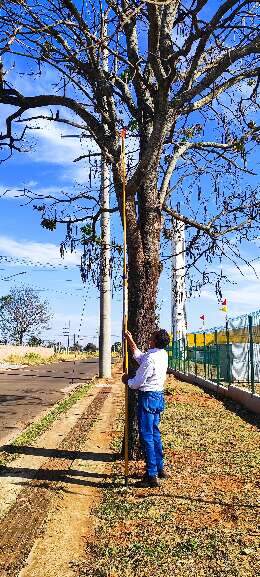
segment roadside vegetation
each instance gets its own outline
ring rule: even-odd
[[[192,385],[175,381],[170,377],[166,395],[167,405],[162,424],[167,462],[172,478],[163,482],[158,490],[135,488],[136,477],[143,473],[143,462],[131,463],[129,490],[123,487],[123,463],[115,462],[114,477],[109,488],[105,490],[102,505],[94,512],[96,525],[95,533],[86,545],[86,561],[79,569],[79,577],[164,577],[168,575],[172,577],[254,577],[260,574],[258,551],[259,540],[258,507],[260,455],[258,431],[259,419],[229,401],[223,402]],[[122,420],[118,427],[118,433],[113,442],[113,448],[117,450],[122,428]]]
[[[8,356],[1,361],[0,362],[6,363],[12,365],[26,365],[31,366],[35,365],[55,363],[56,362],[77,361],[89,359],[98,358],[99,352],[98,350],[94,352],[88,351],[84,352],[58,352],[48,357],[45,357],[38,353],[34,352],[29,352],[24,355],[12,354]],[[116,360],[121,358],[120,353],[116,352],[112,352],[112,357]]]
[[[3,362],[11,364],[31,365],[46,364],[57,362],[61,362],[77,360],[84,360],[90,358],[96,358],[98,355],[98,351],[96,352],[71,352],[67,353],[65,352],[55,353],[48,357],[44,357],[40,354],[35,352],[29,352],[24,355],[12,354],[7,357],[3,359]]]

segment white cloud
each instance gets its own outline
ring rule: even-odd
[[[212,301],[216,301],[216,297],[215,293],[211,292],[210,290],[204,289],[201,292],[200,298],[203,299]]]
[[[230,304],[235,305],[240,305],[244,308],[249,312],[253,310],[258,309],[260,305],[260,281],[251,284],[247,283],[242,287],[240,289],[228,290],[225,293]]]
[[[34,121],[31,125],[35,127],[31,130],[31,134],[37,141],[37,147],[30,154],[30,159],[36,162],[45,162],[49,164],[53,164],[66,165],[72,163],[75,158],[83,154],[85,149],[79,138],[67,138],[68,135],[72,133],[72,130],[66,127],[65,128],[55,123],[41,120],[37,122],[38,129]]]
[[[232,281],[241,284],[241,283],[250,281],[259,283],[260,273],[260,260],[256,260],[251,262],[252,266],[245,264],[239,265],[239,269],[234,266],[226,266],[224,271],[226,276]]]
[[[259,309],[260,305],[260,281],[254,277],[254,281],[245,280],[232,288],[223,288],[223,298],[227,299],[231,316],[234,316]],[[200,302],[207,301],[213,302],[217,304],[217,297],[213,290],[205,289],[201,293]],[[195,299],[198,303],[198,299]]]
[[[32,127],[28,135],[33,138],[35,145],[28,154],[32,162],[42,162],[50,164],[57,164],[62,166],[71,165],[76,174],[80,165],[72,163],[75,159],[89,152],[99,152],[99,148],[92,139],[83,139],[76,137],[71,137],[72,134],[81,134],[78,130],[68,126],[41,119],[27,123]],[[34,116],[45,114],[43,109],[37,109],[33,112]],[[67,113],[62,113],[65,118],[73,118]],[[80,124],[80,119],[76,119]]]
[[[99,148],[93,139],[70,138],[72,134],[78,134],[80,137],[80,131],[71,127],[46,120],[40,119],[26,122],[27,125],[31,127],[27,134],[25,139],[26,155],[21,153],[19,158],[23,157],[27,162],[42,163],[49,165],[59,165],[63,170],[63,175],[57,173],[56,178],[66,181],[73,182],[86,183],[88,175],[88,159],[73,163],[75,159],[91,152],[99,153]],[[45,109],[36,109],[32,112],[33,116],[49,115],[50,111]],[[5,119],[7,111],[4,107],[2,118],[0,122],[0,130],[5,131]],[[67,119],[75,119],[69,111],[63,110],[61,115]],[[52,110],[55,116],[56,110],[55,107]],[[76,121],[80,124],[80,119],[76,117]],[[22,129],[17,127],[17,134]],[[24,118],[29,117],[26,112]],[[0,106],[0,114],[3,107]],[[8,113],[12,111],[8,109]]]
[[[33,266],[45,265],[58,266],[65,265],[71,267],[76,266],[80,264],[80,255],[78,252],[70,253],[65,253],[64,259],[61,259],[58,245],[47,243],[32,242],[21,239],[19,242],[7,236],[0,236],[0,254],[12,257],[16,259],[23,259]]]

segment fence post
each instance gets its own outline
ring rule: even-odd
[[[186,373],[186,341],[184,336],[183,341],[183,371],[185,375]]]
[[[231,384],[231,364],[230,345],[230,337],[228,320],[226,320],[226,334],[227,352],[227,359],[228,369],[227,373],[228,379],[228,388]]]
[[[179,338],[178,343],[178,370],[181,371],[181,341]]]
[[[220,374],[219,368],[220,370],[219,361],[219,352],[218,337],[218,333],[216,329],[215,332],[215,337],[216,355],[217,373],[217,385],[219,385],[220,379]]]
[[[189,347],[188,334],[186,338],[187,339],[186,342],[187,357],[188,373],[190,372],[190,360],[189,351]]]
[[[252,315],[248,315],[249,331],[249,344],[250,364],[250,373],[251,393],[255,395],[255,388],[254,361],[254,357],[253,328],[253,319]]]
[[[214,346],[210,345],[209,348],[209,377],[211,381],[213,380],[212,371],[212,348],[214,351]]]
[[[194,345],[195,361],[195,374],[197,377],[197,336],[195,332],[194,337]]]
[[[206,335],[204,330],[203,337],[203,345],[204,349],[203,351],[204,367],[204,378],[206,379],[207,374],[206,359]]]

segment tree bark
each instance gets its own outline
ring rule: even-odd
[[[158,199],[154,197],[157,189],[156,174],[146,180],[147,181],[138,192],[139,201],[139,210],[137,224],[131,216],[131,207],[128,206],[128,221],[127,236],[129,293],[128,300],[128,325],[138,346],[143,350],[147,349],[150,336],[157,326],[159,321],[156,310],[157,304],[158,283],[162,267],[160,260],[160,248],[161,214],[158,205]],[[137,416],[137,395],[135,391],[129,390],[129,457],[133,458],[139,455]],[[129,373],[130,377],[136,373],[137,363],[129,356]]]
[[[128,245],[128,261],[129,293],[128,313],[129,329],[132,333],[139,347],[142,348],[146,346],[151,335],[158,323],[158,318],[156,312],[158,283],[161,270],[161,265],[159,255],[159,244],[158,231],[156,231],[156,219],[150,219],[150,226],[147,232],[146,245],[150,244],[153,249],[153,253],[149,256],[141,258],[135,250],[135,245],[130,241]]]

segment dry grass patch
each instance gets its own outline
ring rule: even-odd
[[[167,393],[167,407],[162,424],[166,455],[172,478],[163,483],[159,489],[142,489],[135,487],[136,477],[143,472],[143,463],[131,463],[131,481],[129,490],[125,491],[120,474],[124,471],[121,463],[115,463],[115,476],[111,481],[111,487],[105,491],[102,505],[95,513],[96,530],[93,540],[88,542],[86,548],[86,562],[79,569],[80,577],[202,577],[255,577],[260,575],[259,554],[259,465],[259,438],[257,430],[258,421],[242,410],[231,411],[231,403],[224,404],[192,385],[177,382],[170,378]]]
[[[78,361],[85,360],[93,358],[97,358],[97,353],[85,352],[71,352],[67,353],[63,352],[59,353],[55,353],[48,357],[44,357],[36,352],[27,352],[25,355],[13,354],[10,355],[4,359],[5,363],[31,366],[43,364],[48,364],[57,362],[74,361],[74,360]]]

